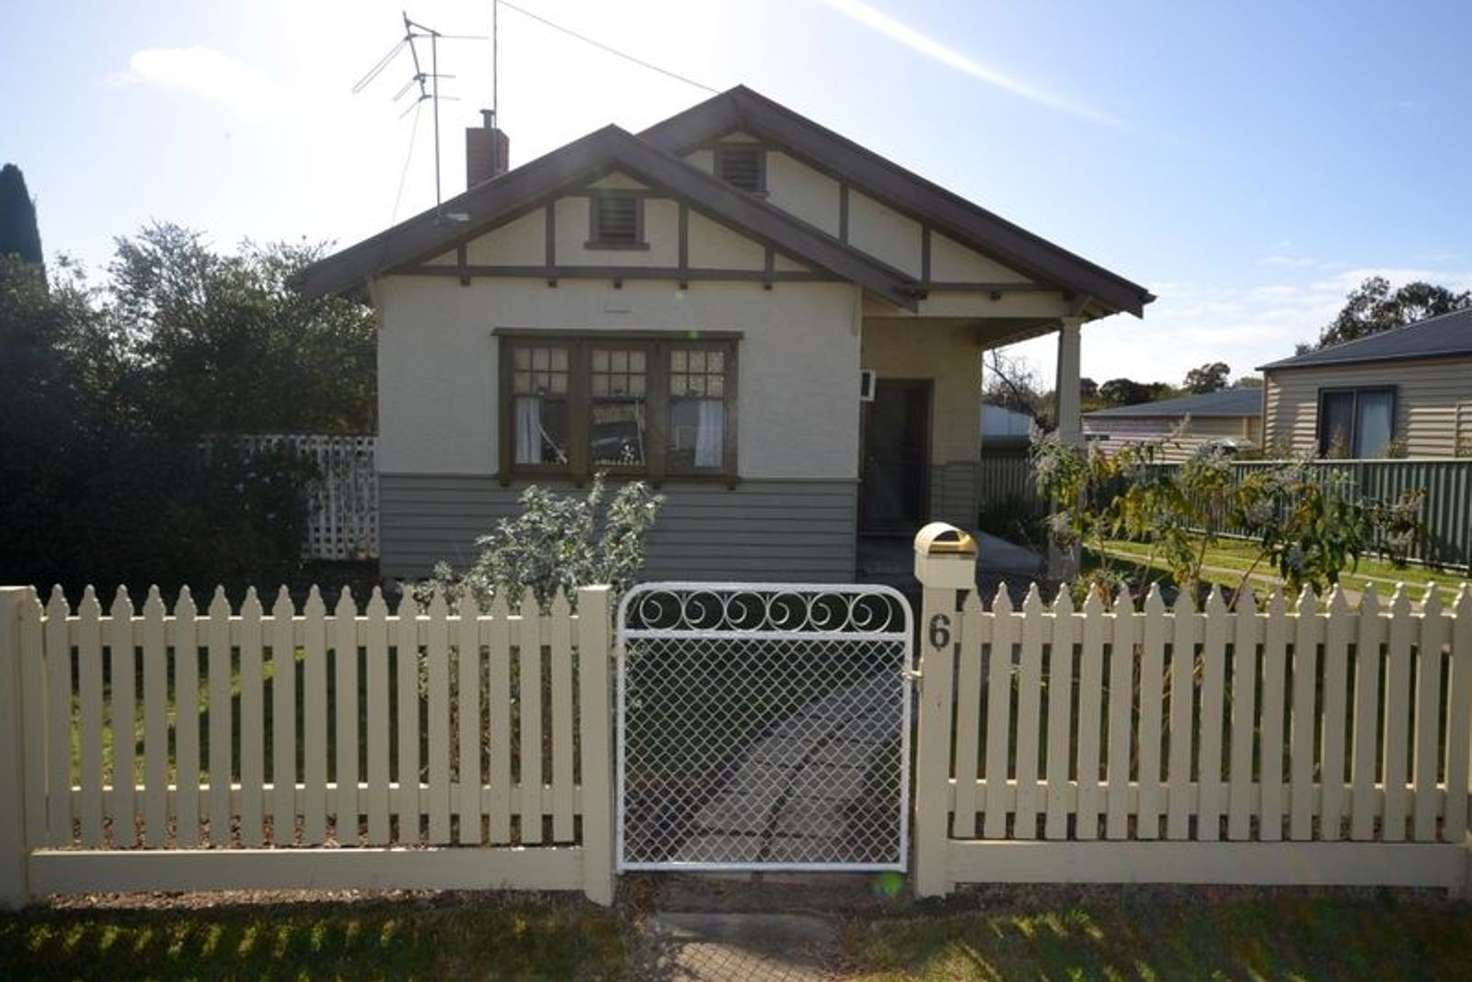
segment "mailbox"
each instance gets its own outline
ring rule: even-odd
[[[932,522],[923,527],[917,534],[914,541],[915,560],[914,575],[926,587],[965,589],[975,589],[975,567],[978,551],[976,542],[971,535],[946,522]]]

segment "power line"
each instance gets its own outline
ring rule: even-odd
[[[492,0],[495,4],[503,6],[594,47],[650,70],[713,94],[719,94],[719,90],[680,74],[663,68],[565,27],[505,0]]]

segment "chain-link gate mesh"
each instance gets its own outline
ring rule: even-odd
[[[885,587],[655,583],[634,588],[621,606],[619,625],[619,864],[622,869],[687,868],[781,868],[903,869],[905,860],[912,613],[902,595]]]

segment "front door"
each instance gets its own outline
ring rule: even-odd
[[[878,380],[873,401],[864,404],[860,501],[860,532],[864,534],[913,535],[928,517],[929,445],[932,382],[928,380]]]

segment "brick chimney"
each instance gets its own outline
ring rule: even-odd
[[[482,109],[483,126],[466,128],[466,159],[467,189],[504,173],[509,169],[509,138],[495,125],[494,112]]]

